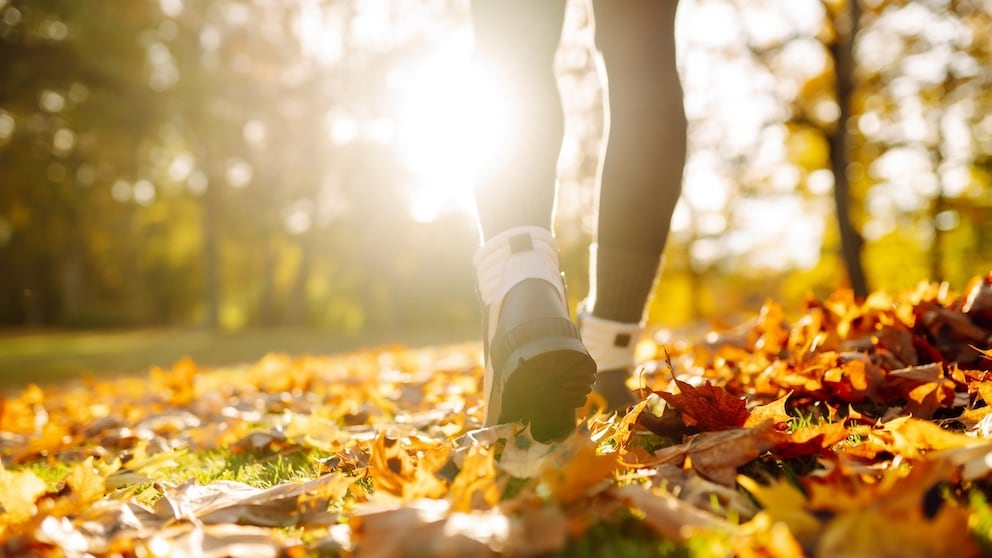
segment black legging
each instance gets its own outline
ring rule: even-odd
[[[674,27],[677,0],[594,0],[595,40],[602,59],[601,77],[608,77],[607,138],[600,159],[597,244],[593,314],[606,319],[631,322],[640,320],[667,237],[671,216],[680,193],[686,146],[686,123],[676,62]],[[514,135],[510,147],[477,178],[475,192],[480,225],[485,239],[509,228],[524,225],[553,226],[557,161],[563,134],[563,114],[552,63],[559,43],[566,0],[472,0],[472,12],[478,56],[485,67],[493,70],[511,97],[522,100],[509,127]]]

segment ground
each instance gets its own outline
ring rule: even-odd
[[[520,423],[482,429],[480,346],[476,343],[410,348],[391,346],[326,356],[295,357],[274,353],[240,366],[211,367],[186,359],[169,368],[121,377],[90,376],[71,382],[27,386],[8,391],[0,403],[0,555],[139,556],[431,556],[435,555],[700,556],[973,556],[992,553],[992,441],[992,378],[988,354],[992,327],[992,279],[985,276],[953,292],[945,285],[922,285],[911,293],[876,293],[858,302],[846,290],[809,303],[802,314],[787,320],[779,307],[769,302],[745,325],[692,342],[675,336],[652,335],[640,345],[641,366],[632,382],[641,402],[621,413],[603,414],[594,396],[580,413],[576,431],[563,440],[538,443]]]

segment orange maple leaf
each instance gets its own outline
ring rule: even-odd
[[[787,434],[781,434],[781,438],[772,451],[777,459],[788,459],[803,456],[818,454],[822,451],[847,438],[850,433],[843,423],[828,423],[824,422],[813,427],[801,429]]]

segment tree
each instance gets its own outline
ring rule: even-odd
[[[836,101],[839,108],[839,116],[829,135],[831,168],[834,176],[834,196],[836,217],[840,233],[842,254],[851,288],[857,297],[862,298],[867,296],[869,289],[862,262],[863,239],[852,221],[850,185],[848,175],[851,148],[849,124],[851,120],[851,97],[853,89],[855,59],[854,50],[860,19],[859,0],[846,0],[832,17],[836,37],[830,48],[834,63],[834,76],[836,87]]]

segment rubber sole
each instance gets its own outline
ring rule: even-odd
[[[575,410],[584,404],[595,380],[596,364],[578,338],[557,335],[537,338],[519,345],[499,362],[494,362],[498,382],[502,381],[502,392],[499,422],[523,421],[531,424],[531,432],[535,439],[546,441],[565,436],[576,427]]]

